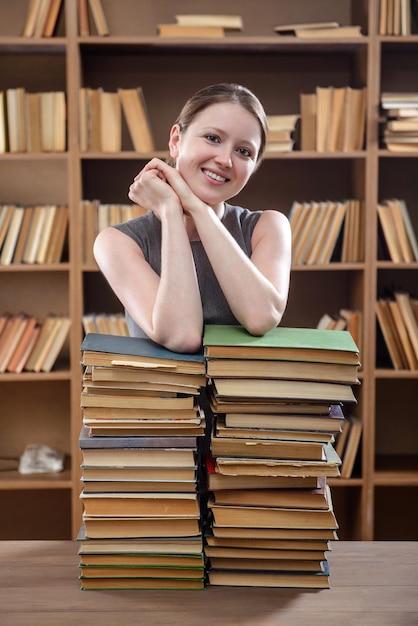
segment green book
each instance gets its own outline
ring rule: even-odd
[[[203,340],[204,353],[207,358],[214,357],[218,358],[269,359],[337,363],[347,363],[357,366],[359,365],[359,350],[350,333],[344,330],[329,330],[313,328],[303,328],[277,327],[262,336],[254,336],[247,332],[242,326],[226,325],[205,325]]]

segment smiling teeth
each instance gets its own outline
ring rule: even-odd
[[[219,182],[226,182],[227,179],[212,172],[207,170],[204,170],[204,174],[215,180]]]

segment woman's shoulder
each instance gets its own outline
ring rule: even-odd
[[[155,234],[157,225],[159,221],[151,211],[122,223],[116,224],[112,227],[133,238],[146,236],[149,232]]]
[[[246,225],[250,225],[254,226],[256,224],[263,212],[260,210],[252,210],[235,205],[232,205],[225,203],[225,210],[223,220],[224,224],[238,224],[242,226]]]

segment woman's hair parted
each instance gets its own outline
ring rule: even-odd
[[[189,98],[183,107],[174,123],[179,125],[181,131],[185,131],[199,113],[211,105],[221,103],[228,103],[237,104],[241,106],[256,118],[260,128],[260,148],[257,157],[257,163],[260,163],[265,150],[267,134],[267,123],[266,114],[262,104],[254,93],[246,87],[239,84],[231,83],[219,83],[202,88]]]

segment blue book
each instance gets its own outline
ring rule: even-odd
[[[193,354],[173,352],[149,339],[136,337],[89,333],[81,343],[82,365],[111,366],[115,365],[149,368],[182,373],[205,374],[205,358],[202,350]]]

